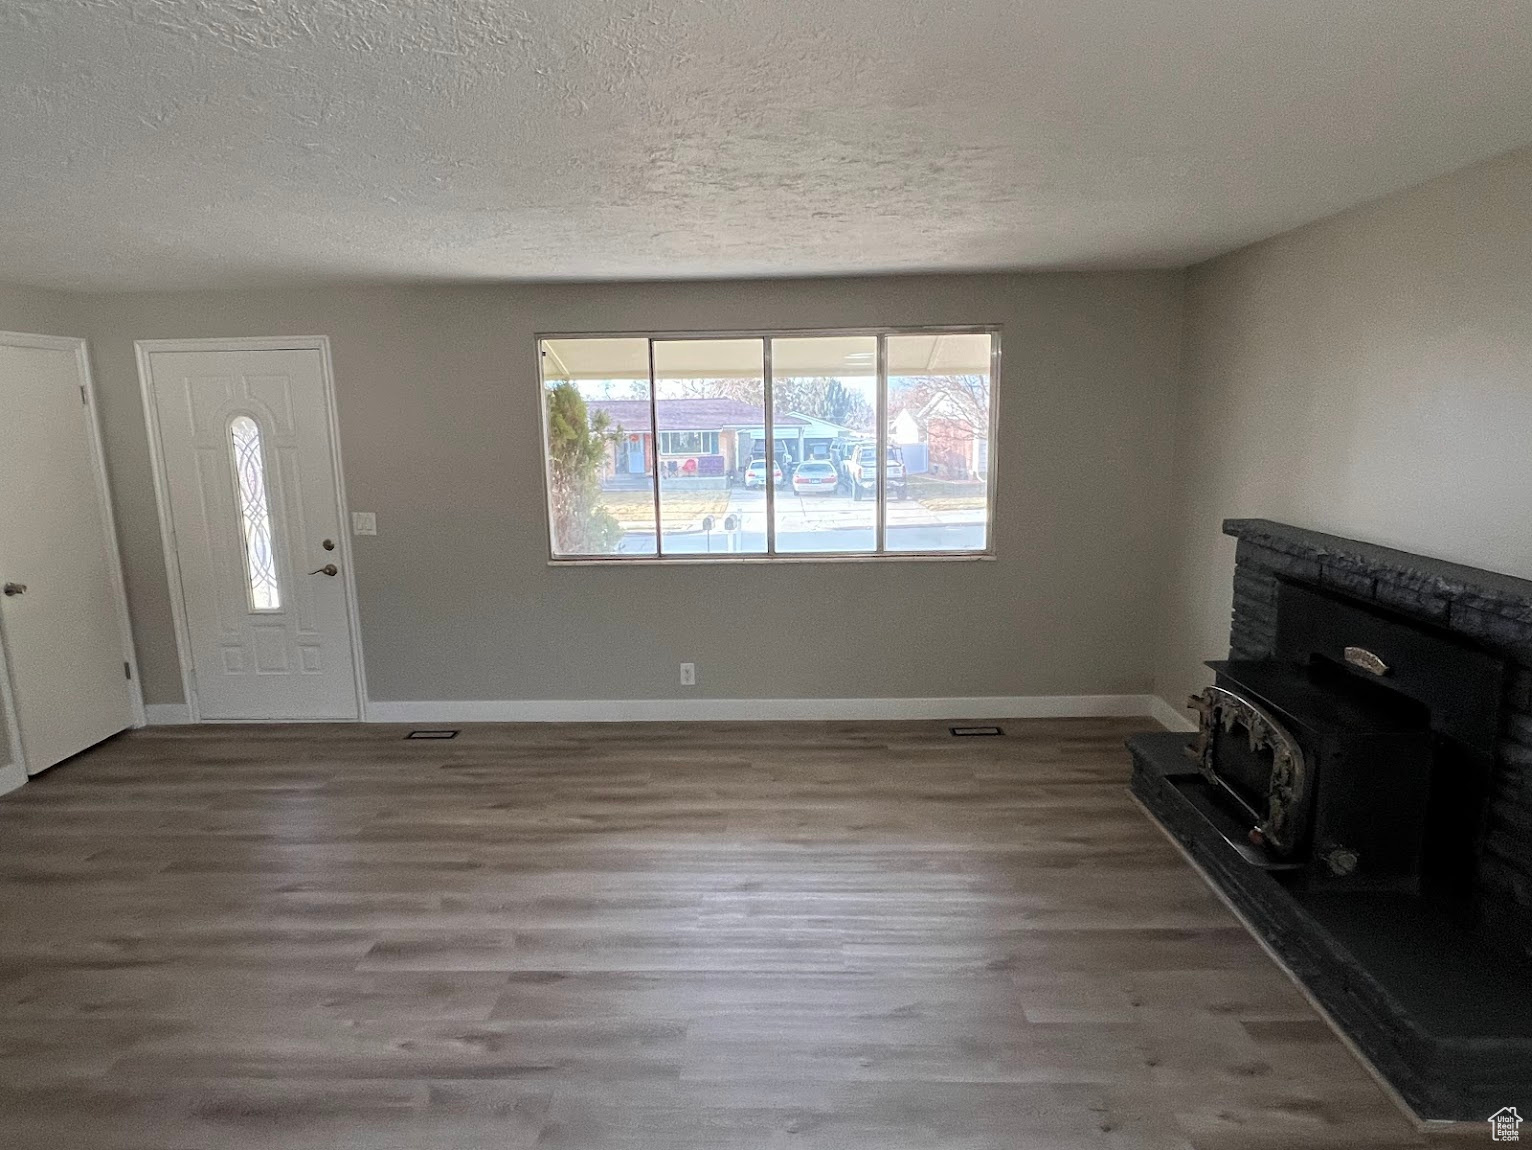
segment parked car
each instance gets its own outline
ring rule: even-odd
[[[745,470],[744,485],[746,489],[764,488],[768,463],[765,459],[757,459],[751,461]],[[779,465],[772,461],[771,465],[772,483],[780,484],[783,476]]]
[[[846,444],[841,462],[841,481],[846,484],[855,500],[876,497],[877,466],[877,446],[870,442]],[[887,449],[885,468],[885,482],[888,496],[901,500],[907,498],[907,482],[901,449],[891,444]]]
[[[797,465],[791,476],[791,488],[797,494],[821,493],[834,495],[838,491],[839,483],[834,466],[827,461],[811,460]]]

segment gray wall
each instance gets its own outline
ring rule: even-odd
[[[60,293],[0,284],[0,330],[37,334],[77,336],[81,333],[71,330],[73,297]]]
[[[1210,678],[1199,661],[1227,653],[1234,544],[1219,533],[1224,516],[1265,517],[1522,576],[1532,576],[1532,149],[1524,149],[1201,265],[1187,274],[1183,380],[1177,410],[1174,544],[1156,692],[1175,704]]]
[[[286,292],[79,296],[0,288],[0,327],[88,336],[92,344],[147,701],[176,702],[181,696],[132,344],[138,338],[325,333],[332,336],[351,504],[378,512],[380,536],[355,540],[369,678],[375,700],[1139,693],[1150,688],[1174,703],[1207,679],[1199,663],[1226,650],[1233,547],[1218,531],[1224,516],[1265,516],[1521,575],[1532,575],[1532,152],[1528,148],[1179,273],[1062,274],[614,286],[305,289]],[[533,332],[992,323],[1005,329],[996,563],[552,568],[546,566]],[[700,663],[695,693],[674,685],[681,658]]]
[[[1525,149],[1179,273],[1061,274],[613,286],[304,289],[285,292],[78,296],[0,288],[0,327],[88,336],[92,344],[147,701],[181,700],[132,343],[137,338],[325,333],[332,337],[351,505],[379,512],[380,536],[355,540],[369,678],[375,700],[950,695],[1155,692],[1175,703],[1207,679],[1199,663],[1226,650],[1233,547],[1218,531],[1224,516],[1266,516],[1516,574],[1532,574],[1532,149]],[[994,323],[1005,329],[996,563],[570,568],[546,566],[533,332],[541,331]],[[681,658],[700,663],[695,693],[674,685]]]
[[[699,697],[857,697],[1141,693],[1151,686],[1168,501],[1171,413],[1180,349],[1181,274],[1152,272],[599,286],[310,289],[266,292],[78,296],[76,311],[93,350],[146,700],[155,704],[182,699],[132,341],[145,338],[326,334],[332,339],[348,491],[353,508],[378,512],[379,536],[354,539],[370,695],[377,700]],[[534,332],[1000,323],[1005,361],[995,454],[1000,473],[996,562],[565,568],[547,566]],[[685,693],[675,684],[679,660],[698,662],[699,687]]]

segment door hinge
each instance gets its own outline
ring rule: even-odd
[[[125,678],[131,681],[132,677],[130,664],[127,660],[123,662]]]
[[[80,384],[79,388],[82,404],[88,406],[88,400],[85,386]]]

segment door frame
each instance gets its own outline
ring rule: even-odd
[[[158,352],[318,351],[320,359],[321,378],[331,450],[334,495],[337,499],[340,517],[338,546],[354,670],[356,720],[324,720],[365,722],[368,700],[351,541],[350,511],[345,489],[338,418],[329,336],[247,337],[136,340],[135,350],[148,435],[154,486],[178,654],[189,722],[280,722],[301,721],[278,715],[263,716],[259,719],[221,720],[203,718],[200,711],[192,655],[192,646],[175,532],[158,406],[149,357]]]
[[[122,640],[124,660],[130,668],[129,691],[134,727],[143,727],[146,722],[140,671],[133,638],[124,576],[93,375],[87,341],[83,338],[0,331],[0,346],[20,347],[73,353],[78,368],[86,411],[87,439],[97,493],[100,500],[102,530],[107,546],[107,567]],[[4,623],[0,617],[0,710],[5,718],[11,763],[29,775],[21,740],[18,712],[13,692]]]

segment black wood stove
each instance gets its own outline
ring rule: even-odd
[[[1484,807],[1505,670],[1503,662],[1449,634],[1439,633],[1317,589],[1285,582],[1280,588],[1277,639],[1272,659],[1214,661],[1215,684],[1190,701],[1201,717],[1198,736],[1188,750],[1208,787],[1197,799],[1244,857],[1254,865],[1303,871],[1306,883],[1322,888],[1409,890],[1437,894],[1459,910]]]

